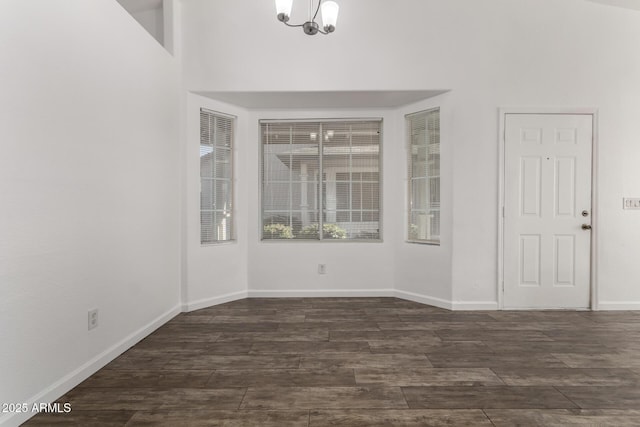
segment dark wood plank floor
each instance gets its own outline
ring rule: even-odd
[[[452,312],[394,298],[291,298],[283,299],[246,299],[178,316],[58,400],[72,403],[72,413],[35,416],[27,425],[135,426],[144,425],[190,426],[406,426],[613,425],[640,425],[640,312]]]

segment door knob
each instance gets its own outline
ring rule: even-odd
[[[592,226],[588,224],[582,224],[581,228],[584,230],[591,230],[592,228]]]

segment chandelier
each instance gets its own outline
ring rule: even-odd
[[[318,5],[314,8],[314,0],[309,1],[309,20],[299,25],[288,24],[292,7],[293,0],[275,0],[278,20],[291,27],[301,27],[306,35],[314,35],[318,33],[328,34],[334,31],[337,20],[339,7],[335,1],[328,1],[318,0]],[[316,22],[316,18],[321,8],[323,26],[321,30],[319,23]]]

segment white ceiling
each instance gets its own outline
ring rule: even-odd
[[[161,0],[116,0],[130,13],[135,13],[147,10],[157,9],[162,7],[163,1]]]
[[[625,8],[631,9],[640,10],[640,0],[588,0],[590,1],[603,4],[615,6]]]
[[[199,94],[220,101],[252,109],[291,109],[354,108],[364,109],[373,108],[391,108],[419,101],[447,92],[447,90],[414,90],[410,91],[333,91],[311,92],[218,92],[214,91],[206,92],[196,92]]]

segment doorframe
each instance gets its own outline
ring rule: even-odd
[[[575,115],[592,115],[592,143],[591,198],[591,211],[592,215],[591,222],[593,228],[591,232],[590,307],[592,311],[598,311],[598,282],[597,278],[598,254],[598,241],[599,229],[597,221],[599,212],[597,195],[598,181],[598,109],[594,107],[499,107],[499,127],[498,142],[499,148],[498,171],[498,263],[497,267],[498,277],[497,290],[498,310],[504,310],[504,229],[505,183],[505,151],[506,137],[505,133],[506,123],[506,115],[511,114]]]

